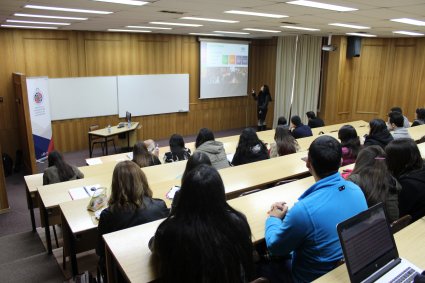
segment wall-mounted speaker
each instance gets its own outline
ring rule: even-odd
[[[361,47],[361,37],[354,36],[351,36],[347,37],[347,50],[346,54],[347,58],[358,57],[360,57]]]

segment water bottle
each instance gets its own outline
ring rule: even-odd
[[[159,146],[157,143],[154,151],[154,154],[157,156],[159,156]]]
[[[128,121],[128,128],[131,128],[131,123],[132,122]]]
[[[111,125],[108,125],[107,129],[109,134],[110,132],[111,134]]]

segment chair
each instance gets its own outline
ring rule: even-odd
[[[282,180],[277,182],[274,186],[277,186],[285,184],[299,180],[297,179],[289,179],[287,180]]]
[[[91,152],[93,152],[93,147],[94,149],[95,144],[100,144],[102,149],[102,155],[104,155],[104,148],[106,145],[104,138],[100,137],[92,137],[91,142]],[[91,125],[89,128],[89,132],[94,131],[99,129],[99,125]],[[106,142],[112,142],[115,152],[116,153],[117,153],[115,145],[114,138],[112,137],[113,138],[108,138]]]
[[[260,277],[250,282],[251,283],[269,283],[269,280],[267,278],[263,277]]]
[[[406,215],[392,222],[390,225],[392,233],[394,234],[401,230],[410,224],[412,217],[411,215]]]

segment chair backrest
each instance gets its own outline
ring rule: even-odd
[[[299,180],[297,179],[289,179],[287,180],[282,180],[277,182],[274,186],[277,186],[285,184]]]
[[[269,283],[269,280],[267,278],[263,277],[260,277],[250,282],[251,283]]]
[[[93,131],[99,129],[99,125],[93,125],[89,126],[89,131]]]
[[[411,215],[406,215],[392,222],[390,225],[392,233],[394,234],[401,230],[410,224],[412,217]]]

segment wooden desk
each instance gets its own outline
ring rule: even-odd
[[[300,159],[306,156],[305,152],[267,160],[218,170],[224,182],[227,199],[234,198],[244,191],[266,185],[286,178],[290,178],[308,173],[305,162]],[[62,224],[66,227],[68,234],[64,240],[70,248],[71,261],[74,274],[78,274],[75,252],[82,249],[75,244],[77,236],[81,240],[81,235],[86,233],[91,234],[93,229],[97,228],[97,221],[93,221],[93,214],[86,210],[88,199],[79,200],[68,202],[62,202],[66,199],[70,200],[66,190],[55,196],[56,201],[60,201],[59,205],[62,213]],[[154,197],[164,199],[169,207],[172,201],[164,198],[166,194],[173,185],[180,185],[180,179],[158,182],[151,185]],[[46,197],[46,205],[50,207],[54,205],[51,198]],[[300,195],[298,190],[292,190],[291,194],[295,199]],[[44,192],[40,191],[40,195],[43,201]],[[269,207],[270,203],[264,203],[265,207]],[[55,192],[60,190],[60,188],[56,188]],[[268,192],[273,190],[265,190]],[[93,243],[92,249],[95,243]]]
[[[151,253],[148,247],[149,240],[155,233],[158,226],[163,220],[153,222],[104,235],[106,246],[106,252],[108,271],[113,266],[117,266],[129,282],[150,282],[158,277],[154,272],[153,264],[151,260]],[[264,240],[264,229],[268,211],[271,204],[277,201],[286,201],[291,208],[300,195],[314,183],[313,177],[309,177],[303,179],[266,190],[228,201],[229,204],[234,208],[245,214],[251,229],[254,243]],[[108,278],[114,278],[109,275]],[[123,245],[124,241],[127,244]]]
[[[39,196],[39,200],[41,217],[44,222],[47,246],[49,255],[52,251],[50,232],[49,224],[54,223],[60,224],[58,207],[60,203],[72,200],[71,196],[69,194],[69,189],[88,185],[99,184],[108,188],[110,187],[112,176],[112,172],[116,164],[112,162],[94,166],[85,166],[88,168],[97,168],[97,170],[89,169],[98,173],[90,177],[86,177],[82,179],[65,182],[43,186],[36,186]],[[156,183],[169,186],[170,183],[178,183],[184,171],[187,161],[181,161],[179,162],[147,167],[141,169],[145,174],[149,183],[151,185]],[[99,172],[98,169],[104,167],[111,167],[111,171],[105,171]],[[163,191],[171,188],[169,187],[159,191],[162,195],[155,197],[164,198],[165,194]]]
[[[28,209],[30,210],[30,216],[32,225],[32,229],[35,233],[36,229],[34,212],[34,208],[38,207],[38,192],[37,187],[42,186],[43,184],[43,173],[38,173],[40,174],[36,174],[24,176],[26,187],[26,193]],[[108,172],[112,172],[117,162],[111,162],[108,164],[102,164],[94,166],[85,166],[79,167],[80,171],[86,176],[84,177],[89,177],[103,174]]]
[[[421,155],[425,160],[425,142],[423,143],[418,144],[418,147],[421,153]]]
[[[425,125],[418,125],[420,126],[410,127],[409,126],[408,131],[410,135],[413,140],[417,141],[423,137],[425,136]]]
[[[326,133],[338,132],[338,131],[342,126],[346,125],[350,125],[357,129],[360,128],[366,127],[366,129],[369,125],[369,123],[365,121],[361,120],[356,120],[358,121],[345,122],[343,123],[330,125],[321,127],[315,128],[312,129],[313,135],[316,136],[320,134],[321,132]]]
[[[408,226],[394,235],[398,251],[400,256],[408,260],[423,270],[425,269],[425,218],[421,218]],[[344,264],[330,272],[321,277],[314,282],[321,282],[325,283],[332,282],[350,282],[347,270],[345,264]]]
[[[136,130],[139,124],[138,122],[132,122],[130,127],[129,128],[126,124],[124,127],[118,128],[118,126],[111,126],[110,129],[106,128],[88,132],[89,150],[89,156],[92,157],[92,149],[91,145],[92,137],[96,136],[104,138],[106,151],[106,155],[108,155],[108,145],[107,140],[109,137],[124,133],[126,133],[127,137],[127,146],[130,147],[130,132]]]

